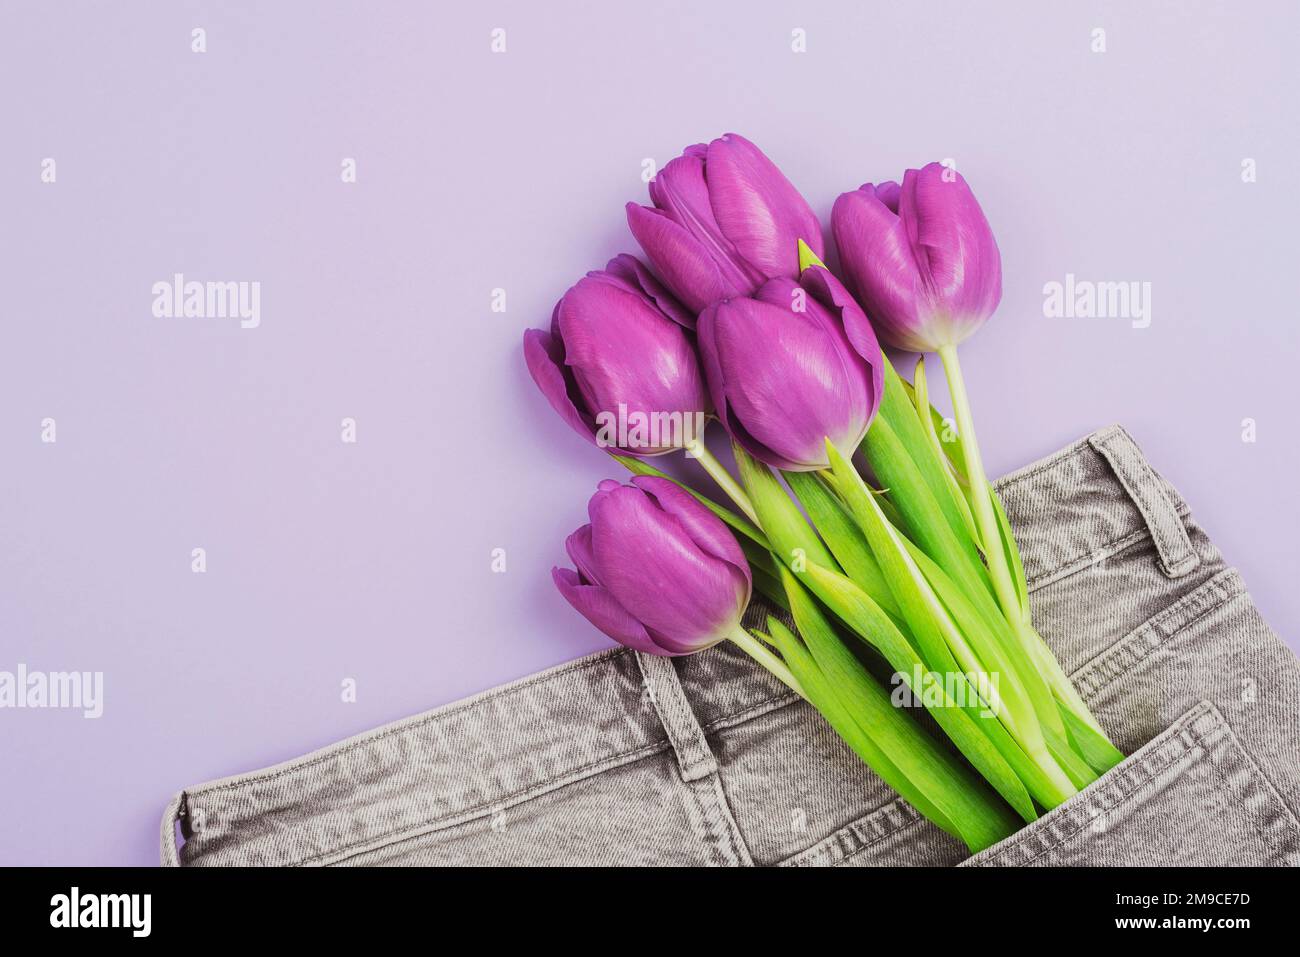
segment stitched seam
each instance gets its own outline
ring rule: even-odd
[[[1295,819],[1286,803],[1277,792],[1271,781],[1224,718],[1223,723],[1224,736],[1233,747],[1235,754],[1243,761],[1256,789],[1264,793],[1281,813],[1281,825],[1294,836],[1300,835]],[[1287,855],[1280,844],[1275,845],[1265,837],[1259,814],[1253,822],[1257,832],[1266,845],[1285,860]],[[1215,752],[1212,748],[1209,752],[1210,762],[1224,787],[1224,792],[1233,793],[1228,781],[1217,760]],[[1238,799],[1238,804],[1244,809],[1246,805],[1244,800]]]
[[[1035,590],[1045,585],[1065,580],[1095,565],[1100,557],[1114,557],[1151,539],[1150,531],[1144,526],[1089,552],[1081,553],[1070,559],[1060,562],[1056,567],[1038,574],[1027,580],[1027,590]]]
[[[1225,794],[1233,797],[1236,805],[1246,812],[1251,819],[1251,824],[1261,841],[1272,851],[1276,854],[1282,855],[1281,849],[1266,837],[1259,815],[1250,814],[1243,799],[1239,798],[1229,784],[1225,774],[1216,761],[1213,751],[1209,749],[1208,753],[1209,763],[1213,772],[1218,779]],[[1252,774],[1251,780],[1258,788],[1258,783],[1254,779]]]
[[[920,824],[923,819],[917,817],[895,828],[878,833],[869,840],[863,841],[855,832],[854,837],[861,842],[860,846],[847,853],[837,861],[834,862],[834,866],[840,866],[849,862],[869,849],[877,845],[887,838],[901,833]],[[895,800],[895,804],[900,802]]]
[[[712,720],[708,724],[702,725],[702,729],[706,735],[741,725],[769,713],[774,712],[790,705],[798,703],[802,699],[794,693],[787,693],[777,697],[764,700],[739,712]]]
[[[710,841],[714,854],[722,859],[724,866],[740,866],[740,858],[736,851],[730,828],[725,820],[724,810],[719,802],[716,788],[711,786],[716,782],[718,775],[713,774],[688,782],[684,782],[684,786],[693,791],[710,833]]]
[[[1027,866],[1048,852],[1059,848],[1064,842],[1073,838],[1098,817],[1106,814],[1132,799],[1141,788],[1149,784],[1201,745],[1182,740],[1183,748],[1175,753],[1166,761],[1156,766],[1153,771],[1150,765],[1141,766],[1146,773],[1126,787],[1121,784],[1119,791],[1113,799],[1099,807],[1097,812],[1077,822],[1076,827],[1049,840],[1044,835],[1045,843],[1030,856],[1022,860],[1022,866]],[[1180,740],[1188,729],[1182,728],[1178,737],[1170,740]],[[988,860],[997,860],[995,856]]]
[[[713,781],[713,793],[723,825],[724,833],[737,866],[753,866],[752,853],[741,832],[720,774],[715,773],[707,779]]]
[[[186,790],[192,798],[224,791],[242,788],[255,782],[269,781],[307,769],[350,753],[392,736],[414,730],[490,700],[497,701],[551,678],[563,674],[574,674],[599,665],[625,654],[625,650],[619,649],[611,654],[601,655],[589,660],[580,659],[571,666],[563,666],[511,685],[445,707],[397,726],[365,734],[361,740],[329,747],[324,754],[294,762],[288,767],[266,772],[250,772],[231,782]]]
[[[401,843],[406,840],[467,823],[484,816],[486,811],[514,806],[540,794],[558,790],[603,772],[628,765],[636,761],[671,749],[671,743],[666,739],[619,755],[617,759],[607,759],[586,765],[561,778],[535,785],[506,797],[484,802],[450,815],[442,815],[425,821],[356,841],[295,861],[287,861],[285,866],[299,866],[343,854],[340,860]],[[378,842],[372,849],[366,845]],[[346,853],[357,848],[354,854]]]
[[[609,765],[603,770],[611,770],[656,751],[677,750],[669,736],[662,740],[581,766],[558,778],[532,785],[527,788],[409,827],[412,833],[386,842],[392,835],[405,834],[406,829],[376,836],[303,859],[297,864],[307,864],[375,841],[386,841],[375,849],[472,820],[479,812],[490,808],[511,806],[538,794],[557,789],[591,775],[586,773],[602,765]],[[1143,635],[1159,631],[1163,619],[1174,617],[1179,606],[1175,605],[1141,625],[1073,673],[1071,679],[1077,681],[1086,680],[1084,673],[1100,659],[1119,650]],[[737,715],[715,720],[702,728],[706,733],[740,724],[759,716],[756,712],[768,713],[798,701],[793,693],[749,707],[739,715],[748,715],[738,722]],[[1161,638],[1162,642],[1172,639],[1207,615],[1242,596],[1240,590],[1223,596]],[[913,825],[917,821],[911,821],[896,828],[882,831],[840,860],[846,861],[887,837]],[[1230,568],[1206,584],[1207,596],[1216,588],[1226,590],[1236,573]],[[1130,663],[1135,663],[1151,652],[1151,648],[1141,649],[1133,648]],[[1089,686],[1085,694],[1092,695],[1101,689]],[[865,817],[870,818],[892,805],[886,805]],[[845,826],[852,830],[864,818]],[[820,855],[830,855],[830,849],[825,847]],[[830,840],[842,832],[837,832],[824,840]],[[850,830],[856,840],[863,840]],[[1102,810],[1111,810],[1115,804]]]
[[[1081,694],[1091,695],[1102,689],[1092,686],[1095,679],[1104,682],[1110,679],[1109,675],[1096,676],[1113,658],[1121,669],[1129,667],[1141,661],[1157,648],[1172,641],[1206,617],[1245,595],[1235,569],[1226,569],[1179,601],[1146,621],[1075,669],[1070,675],[1071,682],[1088,684],[1087,690],[1080,689]],[[1179,616],[1197,605],[1199,600],[1207,601],[1206,606],[1185,620]],[[1155,644],[1139,645],[1143,638],[1156,638]]]
[[[1077,457],[1089,449],[1096,453],[1091,443],[1092,435],[1077,440],[1073,444],[1050,455],[1046,459],[1015,472],[992,483],[997,490],[1011,488],[1055,468],[1061,464]],[[1114,431],[1114,426],[1101,431],[1108,435]]]
[[[405,831],[410,830],[409,838],[466,823],[491,808],[512,806],[538,794],[561,788],[592,775],[585,773],[604,764],[609,766],[603,770],[612,770],[659,751],[675,750],[665,728],[665,738],[579,767],[559,776],[472,806],[413,825],[336,848],[287,865],[305,864],[337,854],[344,854],[351,849],[377,841],[383,842],[375,850],[407,839]],[[791,692],[776,698],[770,699],[736,714],[715,720],[702,728],[706,734],[738,725],[801,700]],[[202,834],[196,834],[192,840],[197,850],[201,851]],[[218,789],[230,789],[251,782],[239,781]],[[199,792],[188,791],[192,798]],[[212,793],[216,788],[201,793]]]
[[[671,727],[666,727],[678,761],[678,766],[684,781],[692,782],[716,772],[717,764],[696,718],[679,685],[672,692],[673,701],[666,703],[672,717],[661,714],[661,718],[666,723],[671,720],[680,734],[680,739]]]
[[[539,794],[562,788],[592,775],[587,773],[606,764],[602,770],[612,770],[659,751],[676,750],[671,739],[667,738],[578,767],[561,776],[491,800],[396,831],[378,835],[293,862],[288,866],[298,866],[342,854],[341,860],[369,851],[362,850],[350,855],[348,851],[376,841],[384,842],[369,850],[374,850],[471,821],[487,809],[512,806]],[[706,734],[739,725],[797,702],[798,696],[791,693],[755,704],[741,712],[711,721],[701,729]],[[1072,681],[1086,680],[1084,673],[1098,661],[1145,634],[1159,631],[1162,618],[1171,617],[1176,610],[1174,606],[1140,626],[1076,670],[1071,677]],[[1160,636],[1162,642],[1172,639],[1207,615],[1242,596],[1240,591],[1228,593],[1170,632]],[[919,818],[893,829],[881,831],[835,863],[844,863],[889,836],[917,824]],[[1226,589],[1235,574],[1230,568],[1206,584]],[[241,781],[198,792],[190,791],[191,796],[234,788],[250,782]],[[1132,663],[1139,661],[1154,649],[1133,649]],[[808,864],[832,854],[831,846],[826,846],[812,857]],[[853,829],[863,818],[845,827],[857,842],[863,840]],[[571,669],[577,672],[609,658],[602,658]],[[266,780],[297,769],[297,767],[256,779]],[[378,739],[371,738],[345,748],[351,750]],[[434,714],[410,727],[419,726],[439,713]],[[838,831],[823,840],[830,841],[842,833]],[[398,728],[381,735],[385,736],[407,729]],[[1087,694],[1095,694],[1100,688],[1089,687]],[[316,763],[337,755],[332,754],[316,759]],[[892,805],[886,805],[866,817],[879,813]],[[1277,853],[1281,853],[1273,844],[1267,845]],[[1113,809],[1113,804],[1103,810]]]
[[[1076,839],[1090,822],[1130,800],[1137,791],[1174,765],[1182,755],[1198,751],[1202,753],[1193,757],[1192,764],[1204,757],[1221,786],[1223,794],[1233,797],[1233,806],[1246,813],[1253,828],[1263,844],[1276,854],[1285,858],[1285,852],[1266,835],[1259,815],[1250,813],[1245,801],[1236,795],[1216,757],[1215,746],[1226,738],[1234,747],[1234,752],[1247,762],[1252,781],[1259,788],[1255,774],[1257,769],[1242,745],[1236,741],[1226,720],[1219,714],[1219,720],[1209,732],[1197,732],[1191,729],[1195,721],[1181,731],[1193,739],[1182,753],[1120,798],[1100,810],[1077,828],[1054,843],[1042,847],[1023,863],[1027,865],[1050,850],[1059,850],[1067,843]],[[1223,800],[1216,800],[1216,806],[1225,812],[1229,805]]]
[[[884,825],[868,823],[879,817],[887,817],[892,808],[899,807],[904,814],[909,813],[909,807],[901,797],[897,797],[887,803],[847,823],[808,848],[778,862],[778,866],[818,866],[820,861],[834,857],[836,845],[846,836],[852,839],[858,846],[830,863],[836,864],[843,863],[867,848],[919,822],[921,818],[916,816],[895,828],[885,830]],[[863,838],[859,832],[864,828],[870,828],[876,832],[871,838]]]
[[[1195,567],[1196,554],[1183,522],[1176,520],[1171,528],[1159,519],[1171,511],[1178,517],[1179,511],[1177,504],[1171,499],[1158,475],[1145,459],[1130,436],[1121,429],[1113,432],[1093,443],[1137,508],[1155,543],[1161,566],[1171,574],[1181,574],[1184,568]],[[1167,561],[1166,553],[1182,552],[1181,556]],[[1116,440],[1122,437],[1128,439],[1127,445],[1117,444]]]
[[[533,687],[552,678],[575,674],[627,655],[627,649],[617,648],[586,659],[581,659],[514,682],[504,688],[489,690],[460,702],[453,702],[426,715],[402,723],[397,727],[368,733],[359,741],[327,747],[326,752],[314,758],[304,758],[278,770],[263,772],[252,771],[239,775],[237,781],[185,789],[192,798],[238,788],[257,781],[267,781],[310,768],[396,734],[422,727],[426,724],[452,716],[486,701],[497,701]],[[993,483],[997,488],[1009,488],[1050,470],[1093,447],[1088,436],[1028,469]],[[1060,563],[1055,571],[1087,556],[1087,552],[1073,559]],[[1113,426],[1101,432],[1108,438],[1122,429]],[[1100,550],[1105,551],[1124,539],[1120,538]],[[1181,516],[1186,510],[1183,505],[1176,510]],[[715,725],[735,716],[715,720]],[[1029,584],[1039,581],[1044,575],[1038,575]]]
[[[1061,850],[1068,844],[1077,840],[1094,821],[1130,802],[1142,788],[1152,783],[1158,776],[1171,768],[1184,757],[1191,755],[1187,769],[1198,761],[1200,756],[1208,756],[1208,750],[1197,745],[1190,745],[1169,762],[1151,773],[1150,777],[1144,779],[1110,803],[1097,809],[1097,812],[1079,823],[1078,827],[1064,835],[1054,842],[1042,847],[1022,863],[1029,865],[1047,852]],[[1194,753],[1197,749],[1203,753],[1199,756]]]
[[[1099,667],[1107,661],[1112,653],[1117,658],[1127,658],[1119,665],[1121,671],[1142,661],[1153,651],[1175,640],[1206,616],[1215,612],[1241,596],[1235,595],[1227,597],[1198,613],[1168,633],[1161,633],[1157,626],[1148,627],[1144,625],[1088,663],[1085,667],[1091,666],[1095,660]],[[1089,683],[1090,693],[1101,689],[1092,687],[1092,675],[1082,675],[1077,671],[1078,681]],[[1155,643],[1140,647],[1134,644],[1139,637],[1155,637]],[[1104,675],[1098,680],[1109,681],[1114,675]]]

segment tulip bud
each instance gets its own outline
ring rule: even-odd
[[[782,277],[793,279],[799,275],[796,244],[802,237],[820,255],[822,251],[821,227],[811,208],[780,171],[755,145],[737,134],[727,134],[707,144],[693,145],[664,167],[649,185],[653,208],[630,203],[626,207],[629,227],[659,275],[694,315],[719,299],[750,295],[768,279]]]
[[[588,507],[590,521],[566,540],[566,549],[577,570],[554,567],[552,574],[557,587],[570,604],[607,635],[629,648],[655,655],[674,656],[697,652],[735,634],[751,596],[751,572],[741,549],[724,523],[673,481],[653,476],[636,476],[628,486],[609,479],[601,482]]]
[[[920,170],[907,170],[902,183],[867,184],[838,198],[833,208],[832,227],[846,281],[887,345],[923,353],[956,345],[977,330],[996,308],[1001,298],[1001,266],[999,250],[981,208],[960,173],[933,162]]]
[[[591,272],[568,290],[556,305],[550,331],[528,330],[523,340],[529,372],[551,405],[574,429],[598,445],[633,455],[656,455],[684,447],[702,435],[709,404],[694,347],[686,330],[694,327],[694,320],[633,256],[623,254],[610,261],[605,270]]]
[[[753,456],[774,467],[797,472],[828,468],[827,439],[850,455],[862,440],[883,396],[883,358],[869,322],[841,284],[822,266],[812,266],[804,272],[802,285],[784,278],[767,281],[753,297],[722,301],[701,313],[698,330],[701,357],[716,412],[734,439]]]

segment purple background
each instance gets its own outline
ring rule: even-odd
[[[1294,68],[1300,20],[1293,3],[857,4],[670,2],[608,10],[606,4],[159,4],[8,4],[0,20],[0,227],[4,302],[0,389],[0,669],[103,670],[106,713],[95,722],[70,711],[0,710],[0,863],[154,863],[161,808],[178,788],[273,762],[607,646],[553,591],[548,574],[597,479],[616,472],[541,404],[523,369],[518,340],[577,276],[632,245],[621,204],[645,197],[641,160],[667,161],[684,145],[735,129],[765,148],[824,218],[838,192],[934,159],[954,158],[982,201],[1003,249],[1006,291],[998,317],[963,352],[990,471],[1005,472],[1113,420],[1126,424],[1246,579],[1266,617],[1295,644],[1300,613],[1295,438],[1294,214],[1300,206]],[[153,318],[151,285],[176,271],[194,279],[261,281],[261,326]],[[1152,323],[1044,319],[1042,285],[1070,272],[1082,279],[1151,281]],[[489,52],[491,28],[507,29],[507,54]],[[340,442],[341,418],[357,419],[358,443]],[[357,158],[358,183],[340,182],[342,158]],[[190,572],[191,548],[207,549],[207,573]],[[190,52],[192,27],[207,29],[207,53]],[[40,442],[43,418],[57,419],[58,443]],[[57,160],[57,183],[40,182],[42,158]],[[507,549],[507,573],[491,572],[491,549]],[[1107,53],[1090,52],[1093,27],[1106,29]],[[1258,183],[1242,183],[1242,159],[1258,161]],[[791,52],[792,29],[807,30],[807,53]],[[489,309],[493,288],[507,289],[507,312]],[[356,679],[358,701],[340,701],[343,679]],[[1246,417],[1258,420],[1258,442],[1241,441]]]

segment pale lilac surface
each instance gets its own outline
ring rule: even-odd
[[[105,671],[105,715],[95,722],[61,711],[0,711],[0,863],[154,863],[159,812],[178,787],[254,768],[611,645],[567,605],[549,578],[597,480],[618,473],[541,401],[520,357],[521,330],[546,324],[557,297],[584,272],[634,248],[622,204],[646,201],[641,164],[734,129],[768,150],[825,224],[840,192],[949,156],[970,179],[1001,246],[1005,284],[998,314],[962,351],[989,471],[1004,473],[1108,422],[1123,421],[1246,579],[1265,616],[1294,646],[1300,617],[1295,389],[1295,212],[1300,204],[1294,74],[1300,18],[1293,3],[894,4],[662,3],[614,9],[588,4],[155,4],[7,3],[0,17],[0,225],[5,334],[0,369],[0,666]],[[177,271],[196,278],[262,281],[261,327],[152,318],[150,284]],[[1043,318],[1043,285],[1066,277],[1153,282],[1153,323]],[[192,27],[208,29],[208,53],[190,53]],[[508,53],[489,53],[492,28],[507,29]],[[342,158],[357,158],[358,183],[340,183]],[[190,573],[190,550],[207,548],[208,572]],[[58,183],[40,183],[42,158],[57,159]],[[341,418],[356,418],[358,443],[340,442]],[[43,418],[57,419],[58,444],[40,443]],[[1106,29],[1108,53],[1089,52],[1093,28]],[[1240,181],[1244,158],[1258,162],[1258,183]],[[1242,419],[1257,420],[1258,442],[1242,443]],[[507,289],[507,312],[491,311],[492,289]],[[806,30],[807,53],[790,52],[793,29]],[[344,678],[357,680],[357,702],[339,700]],[[492,573],[494,548],[506,548],[507,573]]]

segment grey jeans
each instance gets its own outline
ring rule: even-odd
[[[1024,557],[1036,623],[1113,739],[1130,757],[1089,788],[997,846],[969,859],[963,847],[922,819],[850,753],[814,712],[729,645],[676,661],[614,649],[382,728],[285,764],[187,789],[172,800],[162,821],[162,861],[169,865],[773,865],[987,865],[1299,864],[1300,849],[1300,665],[1259,616],[1237,572],[1226,566],[1172,487],[1150,468],[1125,430],[1112,426],[998,482]],[[177,820],[187,840],[177,849]]]

